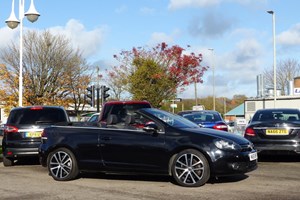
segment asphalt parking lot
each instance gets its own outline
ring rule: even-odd
[[[258,164],[258,169],[245,175],[215,179],[210,180],[206,185],[198,188],[186,188],[175,185],[169,177],[151,176],[108,175],[97,173],[82,174],[81,178],[72,181],[64,182],[58,182],[53,180],[48,174],[47,169],[40,166],[37,161],[32,160],[20,162],[12,167],[4,167],[0,162],[0,177],[3,184],[0,190],[2,200],[19,199],[53,199],[57,200],[64,199],[119,199],[123,200],[140,199],[148,200],[161,199],[177,199],[200,200],[214,199],[247,200],[253,199],[276,200],[294,200],[299,199],[300,193],[300,156],[292,157],[266,157],[260,160]]]

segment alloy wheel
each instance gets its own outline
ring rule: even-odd
[[[72,170],[73,164],[71,157],[69,154],[63,151],[57,151],[52,155],[50,159],[49,168],[51,175],[58,179],[63,179],[67,177],[68,177]]]
[[[197,185],[201,180],[202,182],[203,178],[205,171],[206,170],[205,165],[200,157],[193,153],[188,152],[181,155],[176,159],[174,168],[176,176],[176,177],[181,183],[182,184],[186,186],[190,186]]]

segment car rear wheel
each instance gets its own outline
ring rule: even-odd
[[[208,180],[210,176],[210,168],[207,160],[203,154],[196,150],[192,149],[187,149],[177,154],[173,162],[172,167],[172,175],[175,180],[179,185],[187,187],[196,187],[204,185]]]
[[[14,164],[14,160],[11,158],[3,157],[3,165],[6,167],[13,166]]]
[[[78,167],[75,156],[74,155],[71,151],[65,148],[59,148],[49,154],[47,164],[48,162],[48,167],[49,173],[55,180],[62,181],[66,181],[74,179],[78,176],[79,172]]]

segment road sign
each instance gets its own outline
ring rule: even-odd
[[[200,111],[198,110],[205,110],[205,109],[204,105],[196,105],[198,106],[194,106],[193,105],[192,110]]]
[[[183,100],[180,98],[176,98],[172,101],[181,102]]]
[[[177,104],[170,104],[170,107],[173,108],[177,108]]]

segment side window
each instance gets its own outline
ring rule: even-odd
[[[287,117],[287,121],[298,121],[299,120],[298,115],[291,115]]]
[[[161,127],[151,119],[147,117],[137,113],[132,113],[128,115],[127,114],[125,121],[125,129],[137,130],[141,130],[142,131],[144,127],[150,124],[156,124],[158,126],[158,130],[159,132],[163,131],[163,128]]]

